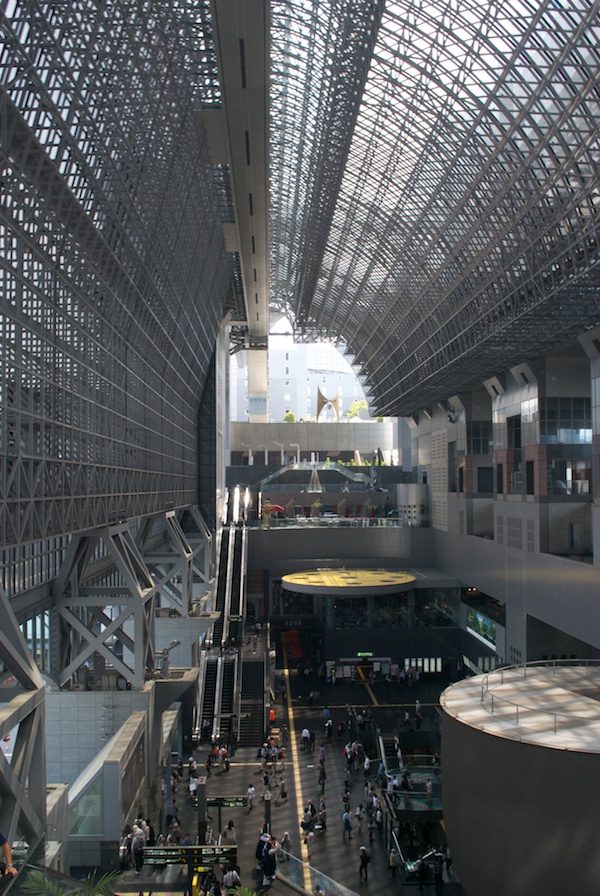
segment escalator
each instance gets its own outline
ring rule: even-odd
[[[220,712],[220,733],[224,734],[226,731],[231,734],[235,729],[235,723],[234,714],[236,711],[235,703],[236,663],[235,659],[229,659],[224,662],[222,670],[222,682]]]
[[[263,742],[265,731],[264,673],[264,662],[257,660],[255,661],[246,661],[243,666],[242,683],[241,708],[240,742],[246,745],[259,745]]]
[[[202,696],[202,701],[201,724],[203,729],[207,721],[210,721],[212,729],[215,712],[215,699],[217,687],[217,659],[208,658],[206,662],[205,669]]]
[[[383,747],[383,756],[386,767],[386,769],[398,769],[398,761],[395,744],[393,736],[383,736],[381,740]]]
[[[218,571],[218,579],[215,606],[215,610],[220,614],[213,627],[212,643],[216,646],[220,646],[223,635],[224,625],[224,614],[228,580],[229,533],[229,529],[224,529],[222,533],[220,551],[220,555]]]
[[[230,608],[230,613],[228,621],[228,634],[229,644],[235,646],[241,646],[243,631],[242,598],[243,537],[245,536],[245,530],[237,529],[235,533],[231,571]]]
[[[241,651],[243,635],[245,544],[246,529],[231,526],[222,530],[221,534],[215,603],[215,611],[219,614],[213,626],[211,643],[202,651],[200,691],[201,716],[200,727],[205,737],[210,722],[210,738],[217,739],[227,731],[231,734],[241,712],[240,699]],[[253,714],[259,714],[261,733],[263,725],[263,676],[261,659],[257,658],[253,665],[259,664],[261,682],[257,708],[252,708]]]

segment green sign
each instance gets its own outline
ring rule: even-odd
[[[365,651],[361,651],[363,652],[357,652],[357,657],[369,658],[374,656],[373,652]]]

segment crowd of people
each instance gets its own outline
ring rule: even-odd
[[[438,753],[431,760],[431,773],[425,781],[411,779],[411,769],[405,768],[396,775],[388,775],[385,761],[371,758],[361,743],[372,731],[373,720],[371,707],[351,709],[340,718],[338,709],[334,721],[330,708],[321,703],[321,691],[314,689],[307,691],[308,710],[298,731],[302,750],[307,754],[306,761],[316,768],[314,791],[300,805],[299,842],[305,849],[297,849],[297,855],[310,861],[318,839],[327,834],[328,826],[335,832],[340,818],[342,840],[353,840],[352,853],[358,855],[357,872],[364,881],[368,879],[371,850],[380,839],[383,845],[383,791],[393,803],[402,797],[407,803],[412,792],[422,790],[431,806],[440,768],[440,759]],[[288,791],[285,780],[289,734],[284,718],[276,729],[273,710],[268,735],[256,751],[257,769],[246,790],[248,816],[254,818],[257,805],[284,806],[288,801]],[[293,856],[294,829],[289,824],[289,816],[284,815],[293,834],[274,823],[271,828],[271,812],[266,807],[255,850],[255,882],[267,888],[275,877],[278,863],[288,862]],[[175,804],[176,793],[186,788],[193,806],[197,790],[198,765],[191,756],[186,769],[180,761],[171,771],[170,785],[173,808],[167,817],[168,832],[164,842],[185,845],[189,840],[182,834]],[[215,743],[208,736],[209,743],[203,769],[200,759],[200,772],[208,777],[215,772],[228,772],[233,751],[225,740]],[[202,881],[201,890],[208,896],[219,896],[226,893],[234,872],[239,878],[240,868],[225,866]],[[242,845],[234,822],[231,818],[211,842],[229,846],[247,846],[247,823],[242,824]],[[415,693],[414,710],[407,706],[408,727],[419,728],[423,713],[420,701]],[[327,765],[335,761],[336,769],[330,780],[340,781],[338,762],[342,764],[342,793],[331,792]],[[284,705],[288,696],[286,677],[276,678],[274,689]],[[419,682],[419,675],[408,669],[397,682],[410,686]],[[395,736],[395,748],[399,766],[402,762],[399,737]],[[256,636],[261,632],[253,631],[246,646],[252,651]],[[390,857],[390,867],[394,873],[398,865]],[[132,832],[136,837],[145,832],[139,823],[140,830]]]

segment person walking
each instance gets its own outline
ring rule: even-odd
[[[132,830],[131,849],[134,862],[135,874],[140,875],[143,865],[143,853],[146,841],[142,829],[135,823]]]
[[[324,794],[327,777],[324,767],[321,767],[319,775],[319,779],[320,791],[321,795]]]
[[[281,846],[274,836],[271,836],[268,842],[265,846],[262,859],[261,866],[263,874],[262,887],[269,886],[275,878],[277,863],[276,857],[278,852],[281,848]]]
[[[343,828],[343,838],[344,840],[347,833],[348,835],[348,839],[352,839],[352,824],[350,812],[347,810],[342,814]]]
[[[323,832],[327,831],[327,811],[326,804],[324,798],[321,798],[319,802],[318,811],[317,817],[320,824]]]
[[[247,791],[247,796],[249,808],[251,811],[253,808],[253,801],[255,797],[255,787],[251,784],[250,784]]]
[[[269,788],[270,782],[270,772],[265,769],[263,776],[263,789],[261,799],[264,800],[265,794]]]
[[[425,784],[425,789],[427,804],[430,809],[433,805],[433,783],[431,779],[427,777]]]
[[[364,877],[365,882],[369,881],[368,880],[368,865],[371,859],[371,857],[364,845],[359,848],[360,863],[359,868],[359,875],[362,879]]]
[[[280,842],[280,851],[278,857],[281,860],[286,861],[290,861],[291,843],[291,838],[289,832],[285,831]]]
[[[363,766],[364,777],[366,781],[370,774],[371,761],[368,755],[365,755]]]
[[[362,827],[364,815],[363,805],[361,802],[355,811],[355,816],[357,823],[358,833],[362,833]]]
[[[314,831],[309,831],[306,835],[304,842],[307,848],[307,857],[309,862],[312,854],[312,849],[315,833],[314,835]]]
[[[313,826],[313,816],[307,804],[304,811],[303,816],[301,823],[301,827],[303,832],[303,837],[306,838],[306,836]]]
[[[241,884],[241,880],[238,872],[235,866],[230,866],[228,870],[224,872],[222,883],[227,893],[234,893]]]
[[[237,845],[237,837],[234,822],[231,818],[223,832],[222,841],[223,845],[229,846],[233,846]]]
[[[279,786],[279,793],[277,798],[274,804],[278,805],[278,801],[280,798],[283,803],[287,802],[288,797],[287,796],[287,788],[285,782],[281,778]]]
[[[255,851],[255,855],[257,863],[256,870],[261,870],[262,861],[264,853],[270,840],[270,835],[267,830],[267,825],[265,821],[260,834]]]

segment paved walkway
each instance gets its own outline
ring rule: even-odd
[[[286,670],[287,700],[283,701],[278,693],[275,728],[281,732],[283,725],[287,725],[289,736],[284,771],[278,773],[270,807],[270,829],[280,839],[288,832],[291,839],[291,853],[308,863],[307,847],[302,841],[300,822],[308,798],[318,805],[320,796],[318,751],[321,744],[325,746],[325,767],[327,778],[324,794],[328,811],[326,832],[315,835],[311,849],[310,864],[357,894],[398,894],[419,892],[417,886],[403,884],[399,874],[392,878],[386,850],[377,833],[371,843],[365,822],[361,835],[355,822],[352,840],[344,839],[342,823],[345,761],[342,750],[346,739],[338,740],[335,727],[339,719],[347,720],[347,704],[373,705],[383,709],[385,703],[393,716],[401,717],[403,705],[413,703],[416,693],[409,689],[405,695],[382,686],[381,693],[375,688],[337,684],[322,691],[318,704],[308,706],[308,692],[318,684]],[[254,808],[221,809],[221,831],[232,818],[236,829],[240,872],[243,885],[256,889],[261,887],[262,874],[256,870],[255,851],[262,826],[269,812],[263,797],[263,783],[257,744],[240,746],[232,758],[229,771],[214,770],[207,779],[206,796],[245,796],[250,782],[257,788]],[[194,836],[197,830],[197,810],[192,807],[184,780],[176,797],[182,832],[189,832]],[[463,892],[456,879],[446,879],[443,884],[425,884],[424,892],[458,896]],[[351,777],[351,810],[363,801],[364,778],[362,768]],[[359,847],[364,844],[371,855],[368,883],[360,879],[359,872]],[[135,882],[137,893],[151,890],[153,877],[157,893],[158,874],[144,872]],[[427,702],[439,690],[432,684],[430,692],[423,687],[418,690],[425,718],[432,712],[432,704]],[[315,751],[305,750],[302,745],[301,732],[304,725],[316,732]],[[327,699],[334,725],[333,738],[329,741],[324,730],[323,705]],[[288,896],[296,891],[279,879],[268,888],[270,893]],[[194,754],[201,770],[208,750],[208,744],[201,744]],[[219,814],[217,808],[211,808],[212,819],[209,823],[216,837],[219,833]],[[283,802],[277,798],[282,777],[287,786],[288,800]]]

